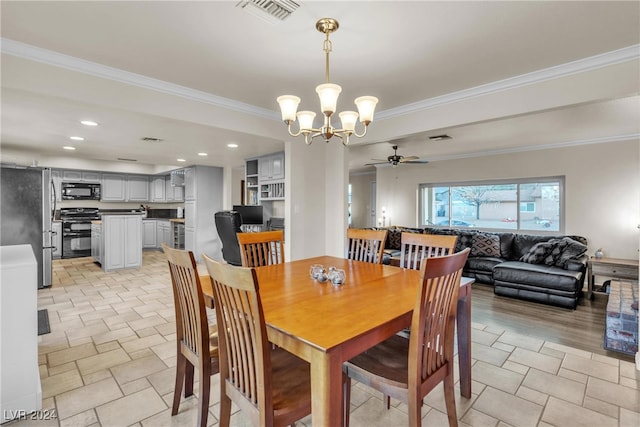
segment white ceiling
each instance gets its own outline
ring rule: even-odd
[[[441,97],[636,45],[640,42],[640,2],[445,2],[417,1],[337,2],[301,1],[301,7],[284,21],[273,26],[236,6],[237,1],[59,2],[1,1],[2,66],[2,152],[22,151],[41,156],[64,156],[102,160],[133,158],[144,164],[175,165],[179,156],[191,163],[238,166],[247,157],[280,150],[288,136],[279,118],[275,97],[289,92],[303,98],[301,108],[318,110],[314,87],[324,79],[323,36],[314,29],[316,20],[327,15],[339,20],[341,27],[332,37],[331,79],[343,87],[338,109],[346,109],[356,96],[368,94],[380,97],[376,117],[389,122],[404,108]],[[391,155],[390,142],[400,143],[399,153],[429,160],[525,149],[532,146],[587,143],[640,133],[640,83],[632,91],[602,94],[589,102],[481,121],[456,120],[456,126],[440,128],[425,126],[422,132],[408,135],[401,130],[376,137],[375,119],[363,144],[351,149],[350,169],[358,169],[371,159]],[[61,152],[73,133],[86,137],[73,153]],[[427,135],[450,133],[452,140],[424,144]],[[101,126],[89,129],[77,124],[86,117],[100,122]],[[142,143],[141,137],[163,138],[160,143]],[[239,149],[228,150],[226,143],[237,142]],[[209,154],[205,159],[195,154],[203,150]]]

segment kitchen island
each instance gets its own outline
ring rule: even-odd
[[[108,271],[129,268],[139,268],[142,264],[142,212],[121,213],[102,213],[100,221],[92,221],[92,255],[96,262],[100,263],[103,270]]]

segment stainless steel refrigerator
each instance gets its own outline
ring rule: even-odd
[[[51,286],[52,272],[52,222],[55,209],[55,196],[51,176],[51,170],[31,167],[8,167],[4,165],[0,168],[0,246],[24,244],[31,244],[39,266],[38,277],[38,288]]]

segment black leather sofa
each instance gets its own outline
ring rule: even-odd
[[[496,295],[518,298],[568,308],[575,309],[583,288],[587,266],[587,240],[581,236],[557,236],[524,234],[505,232],[488,232],[466,229],[428,228],[384,227],[388,230],[384,263],[390,263],[392,257],[400,257],[401,232],[457,235],[456,251],[472,248],[463,272],[465,276],[472,277],[479,283],[492,284]]]

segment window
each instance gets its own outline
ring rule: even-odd
[[[563,203],[562,198],[564,183],[564,177],[551,177],[528,180],[516,180],[474,183],[436,184],[420,184],[419,189],[419,217],[421,226],[468,227],[487,229],[541,231],[561,231],[561,224]]]

